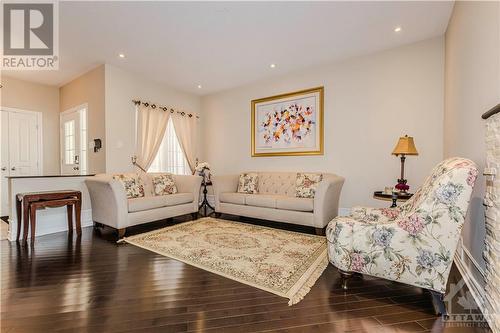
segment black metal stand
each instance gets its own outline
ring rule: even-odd
[[[200,211],[203,207],[204,212],[203,215],[206,216],[210,215],[211,214],[215,211],[214,207],[211,206],[208,201],[207,197],[208,189],[207,191],[207,186],[212,185],[212,183],[203,181],[202,183],[203,189],[203,200],[199,207]],[[212,211],[210,214],[207,214],[207,207],[213,210]]]

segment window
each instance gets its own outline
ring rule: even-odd
[[[75,149],[76,151],[75,143],[75,120],[71,120],[64,123],[65,153],[65,164],[70,165],[68,164],[73,164],[75,159]]]
[[[81,136],[80,143],[81,147],[80,168],[80,174],[87,174],[87,110],[88,109],[84,108],[80,110],[80,124]]]
[[[158,153],[150,167],[148,172],[167,172],[175,174],[190,174],[190,170],[182,149],[178,141],[173,124],[172,119],[169,119],[165,133],[160,147]]]

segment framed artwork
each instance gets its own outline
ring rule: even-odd
[[[323,118],[324,87],[310,89],[253,100],[251,104],[252,111],[252,157],[269,156],[323,155],[324,127]]]

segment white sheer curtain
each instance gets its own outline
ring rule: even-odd
[[[169,111],[164,111],[158,108],[152,108],[150,105],[146,106],[142,104],[137,106],[137,136],[136,159],[136,165],[142,170],[148,170],[156,156],[162,142],[168,121],[171,115]]]
[[[183,151],[188,164],[192,174],[196,165],[196,146],[197,126],[197,122],[196,115],[192,114],[174,112],[171,117],[179,143]]]
[[[147,172],[168,172],[176,174],[191,174],[190,169],[176,135],[173,125],[172,118],[170,118],[161,144],[157,154],[153,162]]]

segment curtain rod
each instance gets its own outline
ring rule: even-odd
[[[177,111],[173,109],[173,108],[155,104],[154,103],[146,102],[139,100],[132,100],[132,101],[136,106],[141,104],[145,106],[145,107],[149,107],[149,106],[153,109],[159,108],[160,109],[166,112],[168,111],[171,113],[177,112],[177,113],[182,115],[183,116],[193,117],[194,115],[197,119],[201,118],[199,116],[192,113],[187,113],[183,111]]]
[[[500,104],[498,104],[492,108],[488,111],[482,115],[482,119],[487,119],[495,114],[500,112]]]

